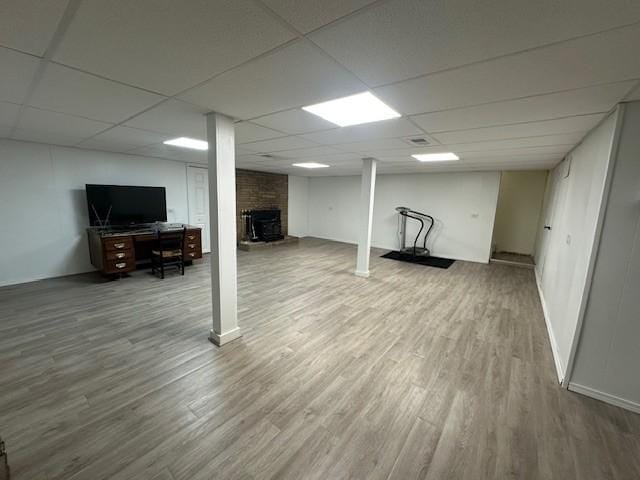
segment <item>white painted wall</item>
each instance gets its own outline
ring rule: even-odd
[[[433,255],[477,262],[488,262],[489,257],[499,183],[499,172],[467,172],[391,175],[378,175],[376,182],[372,243],[375,248],[398,249],[399,244],[396,206],[407,206],[415,210],[430,214],[436,218],[436,223],[428,243]],[[309,220],[308,231],[310,236],[352,243],[356,243],[359,218],[360,176],[320,177],[310,178],[308,204]],[[412,221],[408,226],[408,239],[415,237],[418,227]]]
[[[637,297],[640,292],[640,101],[626,105],[619,142],[594,271],[573,373],[571,379],[570,388],[640,412],[640,375],[637,370],[640,365],[640,304]]]
[[[493,242],[496,247],[496,251],[533,255],[535,247],[547,177],[547,171],[543,170],[535,171],[506,171],[501,174],[500,184],[495,223]]]
[[[544,215],[553,230],[543,233],[536,254],[536,273],[551,343],[560,381],[564,378],[574,340],[585,292],[605,184],[615,128],[615,115],[611,115],[593,131],[569,154],[567,158],[550,173],[549,189]]]
[[[168,216],[170,222],[188,222],[186,179],[186,167],[184,163],[160,159],[76,149],[7,140],[0,140],[0,280],[0,286],[93,270],[89,258],[87,237],[85,229],[88,225],[88,217],[85,192],[85,183],[161,186],[166,187]]]
[[[309,178],[290,175],[288,177],[288,233],[293,236],[302,237],[308,236],[308,214]]]

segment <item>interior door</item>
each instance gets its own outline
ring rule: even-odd
[[[187,166],[188,195],[189,223],[202,229],[202,250],[205,254],[210,252],[209,223],[210,225],[209,206],[208,168]]]
[[[539,258],[536,258],[536,262],[539,268],[539,275],[543,278],[546,265],[549,257],[550,241],[554,234],[553,229],[554,223],[562,207],[564,186],[566,171],[565,165],[561,165],[560,167],[551,172],[550,182],[548,194],[547,205],[544,214],[544,219],[543,230],[540,237]]]

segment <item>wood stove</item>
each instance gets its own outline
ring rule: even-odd
[[[259,241],[266,242],[270,242],[284,239],[282,232],[280,209],[269,209],[267,210],[252,210],[247,213],[246,222],[247,232],[250,240],[255,242]]]

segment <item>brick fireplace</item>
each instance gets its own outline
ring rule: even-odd
[[[280,211],[281,234],[287,236],[288,212],[288,176],[286,175],[236,169],[236,213],[237,235],[238,240],[243,238],[245,230],[245,222],[242,217],[242,212],[249,210],[272,210],[276,209]]]

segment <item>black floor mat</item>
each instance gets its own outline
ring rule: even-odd
[[[397,251],[392,251],[380,256],[384,258],[396,260],[422,265],[444,269],[448,269],[455,261],[455,260],[431,256],[427,257],[414,257],[413,255],[401,253]]]

